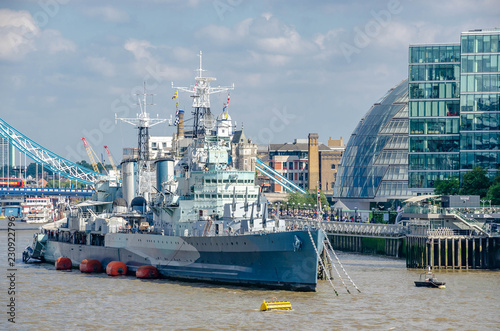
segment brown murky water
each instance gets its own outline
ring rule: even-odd
[[[56,271],[52,264],[34,264],[26,265],[21,262],[21,253],[31,240],[34,231],[18,231],[16,241],[16,324],[7,322],[8,286],[6,231],[0,231],[0,268],[2,275],[0,284],[1,302],[0,329],[36,330],[59,330],[68,329],[79,330],[127,328],[133,330],[159,329],[172,330],[255,330],[262,329],[285,330],[318,330],[351,329],[404,330],[421,329],[427,330],[458,329],[490,330],[499,328],[500,310],[500,271],[448,271],[436,272],[438,279],[447,282],[447,289],[415,288],[413,281],[419,278],[419,270],[407,270],[402,260],[337,252],[350,276],[363,292],[359,293],[352,287],[349,295],[339,281],[333,281],[340,296],[335,296],[329,281],[321,281],[315,293],[300,293],[284,291],[273,291],[162,280],[143,281],[130,277],[109,277],[105,275],[87,275],[75,270],[68,272]],[[282,312],[259,312],[261,300],[273,298],[291,301],[294,310]]]

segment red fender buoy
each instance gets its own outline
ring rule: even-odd
[[[106,273],[111,276],[124,275],[127,273],[127,267],[125,263],[118,261],[111,261],[106,267]]]
[[[98,273],[102,272],[102,266],[101,264],[98,260],[94,259],[84,259],[80,264],[79,268],[82,273]]]
[[[159,277],[159,272],[157,268],[153,266],[149,265],[143,265],[138,268],[136,272],[136,276],[137,278],[148,279],[155,279]]]
[[[55,265],[56,270],[68,270],[72,268],[72,263],[70,259],[66,257],[60,257],[56,260]]]

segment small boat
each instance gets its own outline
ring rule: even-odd
[[[422,287],[439,288],[443,289],[447,286],[444,285],[447,283],[438,281],[434,274],[429,267],[429,269],[427,272],[420,274],[420,278],[419,281],[415,281],[415,286],[418,287]]]

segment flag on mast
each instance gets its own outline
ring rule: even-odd
[[[228,110],[230,98],[230,95],[228,91],[228,93],[227,102],[225,107],[224,107],[226,111],[226,119],[228,119],[229,113],[228,115]]]
[[[176,90],[176,91],[172,97],[172,99],[176,99],[178,96],[178,90]]]
[[[174,126],[177,126],[179,123],[179,112],[178,99],[176,102],[176,115],[174,123]]]

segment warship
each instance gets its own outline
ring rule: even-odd
[[[179,98],[179,91],[189,93],[193,101],[193,121],[192,130],[184,132],[183,111],[177,107],[175,145],[172,153],[153,158],[149,155],[149,127],[162,121],[149,117],[146,108],[146,92],[141,107],[141,112],[136,119],[121,119],[136,126],[139,130],[137,157],[122,160],[121,179],[110,178],[95,183],[95,193],[92,199],[76,205],[68,206],[67,217],[42,227],[40,233],[35,234],[33,242],[23,253],[23,261],[33,259],[54,263],[60,257],[68,257],[75,268],[85,259],[97,259],[104,267],[112,261],[122,261],[131,273],[142,266],[149,265],[156,267],[161,276],[174,279],[303,291],[315,291],[318,277],[318,263],[324,247],[325,233],[318,228],[287,228],[285,220],[269,212],[269,204],[256,183],[255,158],[246,167],[235,166],[236,158],[231,148],[236,126],[229,114],[229,95],[221,113],[216,117],[211,114],[209,95],[231,90],[235,87],[213,87],[209,84],[216,79],[203,76],[200,52],[200,68],[194,84],[188,87],[177,87],[173,99]]]

